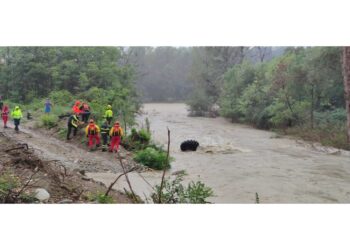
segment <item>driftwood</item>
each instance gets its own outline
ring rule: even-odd
[[[118,158],[123,170],[124,174],[126,178],[126,180],[128,184],[130,190],[132,194],[134,201],[137,201],[138,200],[132,188],[130,181],[128,177],[128,173],[126,169],[127,168],[125,168],[120,155],[119,152],[117,152]]]
[[[164,166],[162,178],[160,187],[158,196],[159,198],[158,202],[161,203],[162,203],[161,201],[162,191],[164,184],[165,174],[168,167],[169,161],[170,144],[170,132],[169,128],[167,128],[168,134],[168,140],[167,153],[166,162],[166,166]]]
[[[28,144],[24,143],[25,144],[18,144],[21,146],[13,148],[5,150],[6,154],[7,153],[14,150],[24,149],[28,150],[29,149]]]
[[[136,170],[137,168],[138,167],[134,167],[125,172],[119,175],[109,186],[105,194],[105,196],[108,196],[110,191],[111,191],[113,187],[122,176],[126,175],[126,174]]]

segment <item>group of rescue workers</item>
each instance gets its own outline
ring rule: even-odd
[[[71,140],[70,136],[73,130],[73,136],[77,135],[78,128],[80,125],[87,124],[85,130],[85,134],[88,139],[88,146],[91,151],[95,147],[93,146],[100,147],[101,145],[101,138],[102,140],[102,151],[107,151],[109,145],[109,152],[117,152],[121,141],[121,139],[124,134],[123,130],[118,121],[116,121],[112,126],[113,114],[112,105],[107,105],[107,107],[104,116],[103,116],[105,120],[101,126],[101,128],[97,125],[93,119],[89,119],[91,114],[90,108],[88,104],[84,102],[76,101],[72,108],[72,114],[69,116],[68,121],[67,140]],[[19,106],[15,106],[14,110],[11,112],[11,116],[14,122],[15,127],[15,131],[18,132],[21,119],[23,118],[22,112]],[[3,103],[1,96],[0,97],[0,106],[2,121],[3,119],[4,128],[8,128],[7,125],[8,120],[10,111],[9,106]],[[51,112],[52,104],[48,98],[45,103],[45,107],[44,112],[47,114]]]
[[[118,151],[122,135],[123,137],[123,130],[121,127],[119,122],[117,120],[112,126],[113,114],[112,105],[107,105],[107,107],[104,116],[103,116],[105,120],[101,126],[101,128],[97,125],[93,119],[89,119],[91,114],[90,108],[88,104],[84,102],[76,101],[72,108],[72,115],[69,117],[68,122],[67,140],[71,140],[70,136],[73,130],[73,136],[77,136],[78,126],[84,124],[88,124],[85,128],[85,134],[88,139],[88,147],[92,150],[94,146],[99,147],[101,146],[101,138],[102,140],[102,151],[107,151],[109,145],[109,152]],[[81,121],[79,118],[81,115]]]
[[[8,105],[3,103],[2,98],[0,95],[0,108],[2,120],[3,120],[4,128],[8,128],[7,124],[8,122],[10,111],[9,107]],[[20,110],[19,106],[15,106],[15,109],[11,112],[11,116],[14,122],[15,127],[15,131],[18,132],[21,119],[23,117],[21,109]]]

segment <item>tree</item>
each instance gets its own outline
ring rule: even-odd
[[[228,69],[230,69],[233,65],[242,63],[244,59],[247,47],[197,47],[193,49],[193,61],[190,74],[193,85],[193,92],[202,92],[195,89],[201,88],[209,101],[210,98],[211,102],[207,106],[209,110],[205,111],[211,111],[210,109],[218,102],[224,86],[224,76]],[[195,105],[190,105],[191,112],[196,112],[195,106],[204,106],[202,105],[197,105],[192,99],[188,102]],[[195,94],[190,97],[196,96]]]
[[[347,133],[348,143],[350,143],[350,47],[344,47],[343,50],[343,73],[344,81],[345,99],[347,115]]]

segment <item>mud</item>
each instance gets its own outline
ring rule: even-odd
[[[188,117],[185,104],[160,104],[144,104],[144,116],[139,117],[139,122],[143,124],[145,117],[149,118],[151,130],[156,141],[164,145],[167,141],[167,126],[171,131],[171,155],[176,158],[168,175],[175,171],[184,170],[189,174],[184,178],[187,182],[191,180],[200,180],[213,189],[216,196],[209,200],[216,203],[255,203],[255,192],[259,195],[260,203],[350,203],[350,152],[326,147],[316,144],[308,143],[290,138],[285,138],[268,131],[258,130],[245,125],[233,124],[222,118]],[[201,144],[197,152],[181,152],[180,147],[181,142],[190,139],[196,140]],[[154,173],[152,178],[159,177],[161,173]]]
[[[37,204],[38,200],[23,200],[17,193],[33,196],[33,194],[37,188],[43,188],[49,192],[51,198],[45,203],[59,203],[62,201],[65,203],[89,203],[93,202],[90,197],[99,193],[103,193],[107,190],[106,186],[102,183],[97,182],[84,176],[77,171],[71,169],[67,169],[65,165],[57,159],[53,160],[44,159],[39,156],[37,148],[32,147],[33,143],[24,144],[16,139],[17,134],[13,135],[9,130],[8,133],[0,133],[0,176],[14,176],[10,178],[16,178],[18,187],[7,195],[2,197],[3,198],[0,202],[7,203],[22,203],[33,202]],[[110,193],[116,203],[130,203],[133,201],[122,193],[114,191]]]

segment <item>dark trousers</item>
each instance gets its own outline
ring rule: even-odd
[[[108,134],[101,133],[103,134],[101,134],[102,136],[102,141],[103,145],[107,145],[108,141],[108,136],[109,138]]]
[[[68,124],[67,141],[68,139],[69,141],[71,132],[73,129],[73,136],[76,136],[77,132],[77,127],[72,126],[74,125]]]
[[[84,123],[88,123],[90,115],[90,112],[84,112],[82,115],[82,120]]]
[[[109,136],[108,133],[101,133],[102,141],[102,146],[103,144],[102,149],[104,151],[108,150],[107,149],[108,139]]]
[[[106,119],[108,123],[108,125],[110,125],[112,121],[113,118],[111,117],[107,117]]]
[[[20,119],[14,119],[15,130],[18,131],[19,131],[18,125],[19,127],[20,124]]]

